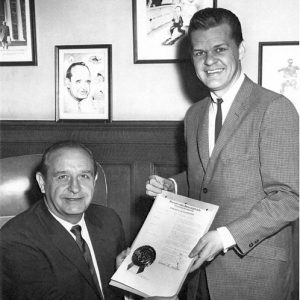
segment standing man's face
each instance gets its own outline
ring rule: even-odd
[[[197,30],[192,32],[191,35],[192,57],[197,76],[208,88],[218,96],[222,97],[230,87],[238,78],[241,72],[241,64],[240,60],[243,58],[245,50],[243,41],[239,47],[231,36],[231,27],[227,24],[223,24],[206,30]]]
[[[74,224],[80,220],[84,212],[88,207],[92,200],[96,178],[93,161],[86,152],[82,149],[63,148],[51,153],[47,161],[48,168],[46,177],[39,173],[37,173],[36,178],[41,190],[45,195],[45,200],[51,212],[62,219]]]
[[[72,76],[71,79],[66,78],[66,84],[72,97],[80,101],[88,97],[90,90],[91,79],[89,78],[91,77],[90,72],[87,67],[79,65],[76,66],[71,69]]]

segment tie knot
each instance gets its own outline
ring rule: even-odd
[[[81,226],[80,225],[76,225],[71,228],[71,232],[76,236],[81,235]]]
[[[223,102],[222,98],[217,98],[217,104],[221,104]]]

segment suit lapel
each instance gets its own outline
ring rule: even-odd
[[[105,266],[105,262],[107,258],[105,253],[105,249],[104,245],[107,245],[106,236],[101,228],[101,227],[94,225],[93,222],[86,217],[85,219],[89,233],[92,242],[93,248],[96,258],[99,271],[102,284],[105,280],[103,279],[107,277],[106,272],[107,268]]]
[[[223,125],[216,144],[214,148],[209,162],[213,165],[219,155],[221,150],[226,144],[234,132],[236,131],[243,116],[247,111],[248,106],[250,105],[249,101],[250,99],[250,95],[252,88],[252,82],[246,77],[243,83],[234,100],[230,109]]]
[[[50,239],[52,239],[53,243],[66,258],[68,260],[79,270],[82,275],[93,288],[96,289],[95,285],[92,279],[92,277],[87,264],[80,250],[75,241],[72,237],[60,223],[56,220],[54,218],[50,213],[44,203],[43,205],[41,220],[45,225],[49,233]]]
[[[209,122],[209,107],[211,99],[207,97],[205,105],[205,108],[201,110],[201,114],[199,115],[198,130],[197,134],[198,136],[197,140],[198,142],[198,149],[200,158],[204,172],[206,171],[209,160],[209,134],[208,130]]]

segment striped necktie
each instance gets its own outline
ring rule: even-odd
[[[75,235],[76,239],[76,242],[81,251],[88,266],[94,282],[97,288],[100,293],[101,297],[101,299],[103,299],[102,292],[99,285],[98,280],[94,266],[91,255],[90,250],[87,243],[86,242],[83,238],[81,234],[81,227],[80,225],[76,225],[71,228],[71,232]]]

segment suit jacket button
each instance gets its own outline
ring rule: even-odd
[[[253,243],[251,243],[250,242],[249,247],[253,247]]]
[[[208,189],[207,188],[203,188],[203,193],[207,193],[208,191]]]

